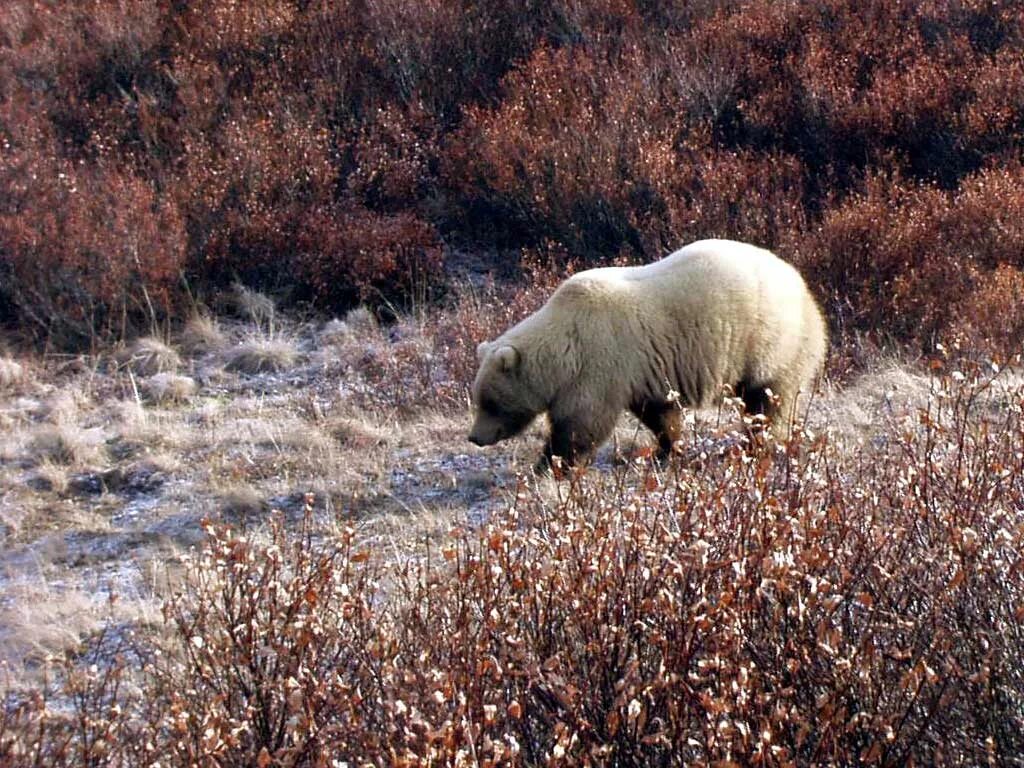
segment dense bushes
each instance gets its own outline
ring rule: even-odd
[[[806,266],[817,283],[828,286],[843,303],[832,313],[857,329],[883,331],[898,339],[915,338],[932,343],[941,332],[965,335],[972,341],[992,341],[1011,349],[1021,341],[1019,273],[1024,266],[1024,229],[1016,212],[1024,201],[1024,168],[1016,162],[967,177],[955,193],[885,177],[868,178],[864,191],[829,210],[815,232],[802,236],[788,248]]]
[[[870,331],[883,325],[899,338],[928,344],[957,329],[948,308],[999,296],[1024,244],[1014,226],[998,232],[990,213],[1016,209],[1024,123],[1024,12],[1018,3],[928,0],[903,3],[588,2],[508,0],[486,5],[392,0],[299,3],[292,0],[169,2],[43,4],[17,0],[0,8],[0,192],[0,311],[42,330],[70,330],[79,337],[172,312],[188,291],[203,293],[238,278],[331,305],[383,294],[391,302],[425,281],[438,283],[444,242],[512,253],[553,240],[579,260],[653,259],[685,241],[714,234],[775,246],[813,271],[818,288],[830,299],[836,330]],[[102,291],[89,276],[106,253],[117,266],[118,292]],[[977,232],[987,228],[1000,244],[975,255]],[[1007,345],[1005,323],[971,330]],[[37,268],[67,277],[42,283],[27,278]],[[849,239],[872,218],[878,223],[854,243]]]
[[[478,529],[455,529],[425,544],[359,537],[352,528],[314,525],[311,511],[302,527],[275,522],[266,541],[211,524],[203,550],[187,563],[183,588],[166,603],[164,641],[131,643],[104,635],[58,690],[0,708],[0,757],[6,765],[314,766],[337,761],[373,765],[848,765],[1014,765],[1024,753],[1024,565],[1019,510],[1024,500],[1024,392],[971,370],[938,377],[929,407],[875,436],[875,456],[822,436],[751,454],[729,438],[702,441],[668,473],[643,465],[573,477],[553,500],[523,484],[511,506]]]

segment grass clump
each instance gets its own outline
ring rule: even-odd
[[[191,316],[181,331],[179,341],[182,348],[189,354],[193,356],[218,351],[226,346],[227,340],[219,324],[215,318],[205,313],[196,313]]]
[[[327,322],[321,330],[318,336],[320,346],[337,347],[341,347],[356,341],[356,337],[352,328],[343,320],[335,318]]]
[[[344,322],[349,329],[358,337],[362,337],[371,336],[379,332],[380,328],[377,318],[366,306],[361,306],[353,309],[346,313]]]
[[[232,286],[231,300],[238,313],[254,322],[259,327],[272,327],[276,309],[274,301],[265,294],[251,289],[240,283],[235,282]]]
[[[25,380],[26,376],[26,372],[24,366],[16,361],[7,357],[0,356],[0,388],[6,388],[11,387]]]
[[[294,366],[300,356],[294,340],[280,335],[267,335],[255,334],[226,352],[225,369],[251,375],[270,372],[281,372]]]
[[[261,494],[253,486],[237,484],[223,490],[219,495],[220,510],[226,519],[236,524],[259,520],[269,513],[270,509],[268,504]]]
[[[35,469],[35,481],[42,490],[50,491],[61,494],[67,490],[69,483],[68,473],[66,465],[55,463],[50,456],[46,456],[38,463]]]
[[[166,372],[156,374],[143,382],[142,387],[147,397],[155,403],[164,404],[184,403],[192,398],[198,390],[197,382],[191,377]]]
[[[182,360],[178,353],[159,338],[151,336],[139,338],[117,355],[118,363],[136,375],[145,376],[151,376],[166,372],[174,372],[181,366]]]
[[[43,425],[36,429],[30,438],[27,447],[30,456],[37,464],[52,464],[64,466],[82,466],[96,463],[102,458],[102,436],[97,434],[96,430],[85,429],[71,424],[58,424],[56,425]]]

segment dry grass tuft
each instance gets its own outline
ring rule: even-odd
[[[251,375],[269,372],[280,372],[293,366],[300,356],[294,340],[280,335],[267,336],[259,335],[252,335],[237,346],[227,351],[225,369]]]
[[[869,371],[857,377],[839,391],[826,384],[821,395],[811,401],[808,422],[813,430],[828,424],[835,433],[858,442],[872,439],[892,425],[909,420],[916,420],[919,409],[927,405],[934,383],[927,374],[896,359],[881,359]]]
[[[196,435],[179,411],[162,412],[150,410],[134,399],[127,399],[111,405],[112,416],[120,439],[148,451],[161,450],[186,450],[195,446]]]
[[[127,594],[118,591],[117,600],[107,599],[107,590],[118,586],[99,579],[97,583],[63,588],[54,587],[40,574],[19,574],[16,582],[8,587],[8,595],[14,599],[0,608],[0,661],[13,670],[26,665],[25,683],[38,671],[38,664],[51,657],[59,657],[67,652],[80,650],[83,639],[103,632],[105,627],[116,626],[128,621],[147,623],[155,621],[158,614],[158,606],[149,594],[132,590]]]
[[[204,313],[197,313],[191,316],[180,333],[179,342],[184,351],[193,356],[221,350],[227,345],[227,339],[216,318]]]
[[[7,357],[0,357],[0,388],[7,388],[24,381],[26,377],[26,371],[23,365]]]
[[[235,522],[244,522],[261,520],[269,511],[269,505],[257,489],[248,485],[234,485],[223,490],[219,495],[220,509],[222,514],[228,519]]]
[[[161,340],[155,337],[150,336],[137,339],[117,356],[118,363],[122,366],[128,368],[136,375],[151,376],[161,373],[176,371],[182,364],[181,358],[177,352]]]
[[[47,462],[68,466],[79,466],[99,463],[103,458],[103,435],[99,429],[85,429],[69,424],[57,425],[44,425],[37,429],[28,442],[28,450],[31,457],[40,465]]]
[[[345,317],[344,322],[353,333],[361,337],[367,335],[374,334],[379,331],[379,324],[376,317],[368,308],[362,306],[353,309],[348,312]]]
[[[37,466],[35,471],[37,481],[42,489],[54,492],[59,494],[63,493],[67,490],[69,481],[67,467],[53,462],[50,458],[44,458]]]
[[[372,312],[362,306],[347,313],[344,320],[334,319],[325,324],[317,336],[318,346],[331,358],[342,361],[352,368],[361,369],[367,366],[374,371],[389,356],[389,340],[381,328]]]
[[[333,418],[326,426],[326,431],[342,445],[353,448],[365,448],[391,444],[394,440],[394,430],[385,428],[371,421],[365,417],[353,417]]]
[[[182,403],[188,401],[196,394],[198,387],[196,381],[190,377],[167,372],[156,374],[143,382],[142,387],[148,398],[157,403]]]
[[[270,325],[273,321],[276,310],[275,302],[265,294],[248,288],[240,283],[233,283],[232,288],[232,302],[239,313],[261,326]]]
[[[318,336],[320,346],[343,346],[354,341],[357,337],[353,329],[346,321],[335,318],[325,324]]]
[[[91,396],[82,386],[67,386],[52,395],[41,405],[40,414],[49,422],[55,424],[74,424],[84,418],[84,414],[92,404]]]

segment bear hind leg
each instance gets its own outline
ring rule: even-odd
[[[773,417],[776,407],[768,393],[769,386],[758,386],[742,381],[735,386],[736,395],[743,400],[745,412],[750,415],[763,415],[769,418]]]
[[[764,415],[772,424],[773,430],[776,434],[784,437],[788,436],[792,414],[789,411],[793,398],[784,388],[770,385],[755,385],[742,381],[736,385],[736,394],[743,400],[745,412],[749,415]]]

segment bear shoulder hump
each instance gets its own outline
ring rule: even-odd
[[[576,303],[605,300],[608,295],[615,290],[614,275],[608,273],[608,269],[594,269],[579,273],[571,277],[562,283],[553,297],[559,301],[563,301]]]

